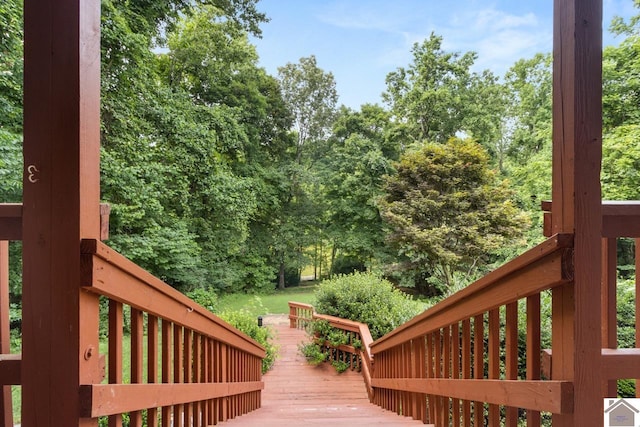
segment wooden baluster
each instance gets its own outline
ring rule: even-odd
[[[204,352],[204,337],[198,333],[194,333],[194,340],[193,345],[194,349],[193,364],[194,362],[193,377],[193,382],[200,383],[206,382],[206,380],[203,362]],[[193,427],[199,427],[205,425],[203,420],[204,408],[204,401],[193,403],[193,414],[194,420]]]
[[[171,359],[172,323],[163,318],[162,323],[162,383],[171,383],[171,369],[172,363]],[[162,407],[162,427],[172,427],[171,420],[172,409],[170,406]]]
[[[157,383],[158,381],[158,331],[158,317],[149,314],[147,320],[147,383]],[[147,423],[149,427],[158,427],[158,412],[157,408],[149,408],[147,411]]]
[[[123,340],[123,305],[117,301],[109,300],[109,320],[108,361],[109,367],[108,372],[109,384],[122,384],[122,366],[123,348],[122,344]],[[111,415],[108,423],[109,427],[122,427],[122,415]]]
[[[489,370],[488,375],[489,379],[500,379],[500,313],[499,309],[494,309],[489,312],[489,331],[488,356]],[[492,427],[499,427],[500,423],[500,410],[499,405],[491,404],[489,406],[489,420],[488,425]]]
[[[0,354],[9,354],[11,350],[10,345],[9,297],[9,246],[8,241],[0,241]],[[4,427],[13,427],[13,412],[11,386],[2,386],[2,396],[0,399],[0,421]]]
[[[131,353],[130,357],[131,379],[131,384],[139,384],[143,382],[143,342],[144,338],[143,317],[143,313],[139,310],[131,308],[131,334],[130,338],[131,342]],[[131,427],[142,427],[142,411],[135,411],[130,413],[130,423]]]
[[[636,296],[635,303],[635,338],[636,348],[640,348],[640,325],[637,324],[640,318],[640,298],[636,297],[640,294],[640,238],[635,238],[635,292]],[[640,397],[640,379],[636,379],[635,383],[636,387],[636,397]]]
[[[228,367],[229,365],[228,352],[227,345],[223,343],[219,343],[220,353],[220,359],[219,361],[221,372],[220,382],[226,383],[225,382],[229,381],[228,373],[229,373]],[[221,408],[220,421],[227,421],[229,418],[229,407],[227,398],[221,398]]]
[[[518,302],[507,304],[506,309],[505,334],[505,376],[507,380],[516,380],[518,375]],[[517,427],[518,417],[518,412],[517,408],[507,406],[505,423],[506,427]]]
[[[474,361],[474,379],[484,379],[484,317],[482,314],[474,317],[474,353],[473,357]],[[474,426],[484,426],[484,407],[483,402],[475,401],[474,404]]]
[[[183,372],[183,383],[189,383],[193,382],[193,374],[192,370],[193,356],[193,332],[190,330],[185,328],[184,333],[184,349]],[[192,419],[192,415],[193,403],[186,403],[184,406],[184,426],[193,426]]]
[[[173,383],[184,383],[183,373],[184,375],[183,366],[184,362],[183,339],[183,327],[174,323],[173,338]],[[176,427],[183,427],[184,408],[182,404],[173,405],[173,425]]]
[[[617,290],[617,238],[602,238],[602,277],[601,281],[602,291],[601,307],[602,319],[602,340],[601,344],[602,348],[617,349],[617,302],[616,298]],[[617,381],[604,379],[603,384],[603,397],[617,398]]]
[[[434,353],[434,339],[433,334],[429,333],[426,337],[427,347],[427,363],[426,368],[427,378],[435,378],[435,358],[437,357]],[[428,397],[429,423],[436,423],[436,397],[429,393]]]
[[[443,343],[443,355],[442,359],[444,364],[442,374],[443,378],[451,378],[451,327],[446,327],[442,329]],[[451,425],[450,412],[450,401],[452,400],[447,397],[442,397],[443,402],[442,403],[442,419],[443,425]]]
[[[456,322],[452,327],[451,333],[452,337],[452,379],[460,379],[461,370],[460,345],[460,328],[459,323]],[[452,399],[452,427],[460,427],[460,399]]]
[[[526,366],[526,380],[539,380],[541,375],[541,342],[540,331],[541,327],[540,302],[540,293],[527,298],[527,323]],[[540,426],[541,418],[539,411],[526,410],[527,420],[527,426]]]
[[[427,362],[426,351],[426,336],[421,336],[416,341],[416,376],[419,378],[427,378],[426,364]],[[422,421],[425,425],[428,421],[427,402],[427,394],[421,393],[417,395],[418,401],[418,419]]]
[[[471,323],[469,318],[462,321],[462,377],[465,379],[471,379],[471,356],[472,352],[471,345]],[[467,400],[462,401],[463,411],[463,427],[471,427],[471,402]]]

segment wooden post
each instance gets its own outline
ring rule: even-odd
[[[554,415],[553,426],[574,426],[591,425],[603,416],[603,402],[601,394],[600,352],[601,318],[600,314],[601,276],[601,246],[601,205],[600,172],[602,145],[602,108],[601,104],[602,70],[602,0],[554,0],[553,133],[553,205],[552,228],[554,233],[575,233],[573,262],[575,272],[573,284],[554,289],[553,320],[553,380],[571,380],[574,384],[574,413],[566,415]]]
[[[97,426],[96,419],[80,419],[79,384],[100,383],[98,345],[98,297],[81,289],[80,241],[84,238],[100,239],[99,175],[100,5],[99,0],[42,0],[24,2],[25,34],[24,103],[23,248],[23,294],[22,427]]]

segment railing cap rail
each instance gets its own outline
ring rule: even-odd
[[[428,309],[384,336],[373,342],[371,346],[372,350],[399,334],[417,326],[421,324],[437,314],[444,312],[459,303],[470,298],[476,293],[489,287],[498,281],[528,266],[550,254],[560,249],[573,247],[573,234],[556,234],[545,241],[492,272],[465,288]]]
[[[244,343],[243,347],[253,348],[254,354],[264,356],[265,350],[263,346],[253,339],[221,319],[177,290],[173,288],[105,244],[95,239],[84,239],[81,244],[81,254],[97,256],[108,263],[126,272],[131,276],[145,283],[156,291],[177,302],[183,305],[188,312],[195,312],[220,328],[226,331],[237,339]],[[216,333],[211,333],[213,337],[219,338]],[[237,346],[232,342],[227,342],[228,345]],[[123,301],[125,304],[129,302]]]

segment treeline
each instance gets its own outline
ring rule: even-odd
[[[274,77],[258,66],[258,55],[248,36],[260,36],[260,25],[267,20],[257,0],[102,0],[102,199],[111,205],[110,245],[183,292],[203,288],[217,292],[263,292],[297,283],[303,266],[314,265],[317,276],[366,269],[378,270],[396,283],[433,296],[454,290],[541,239],[540,201],[551,197],[551,55],[546,53],[516,62],[504,76],[472,71],[477,54],[444,51],[441,37],[435,34],[413,47],[413,61],[388,75],[381,105],[364,105],[357,111],[338,105],[334,75],[321,69],[312,55],[281,67]],[[603,192],[605,199],[640,199],[640,36],[637,16],[628,22],[616,18],[610,29],[625,40],[604,52],[604,131]],[[7,0],[0,5],[0,196],[0,202],[21,201],[22,85],[22,0]],[[13,293],[19,296],[19,265],[12,264]],[[623,244],[620,253],[629,255],[632,246]]]

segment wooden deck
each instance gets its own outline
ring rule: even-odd
[[[369,402],[362,376],[357,372],[348,371],[339,375],[332,366],[326,364],[316,367],[310,366],[298,351],[298,344],[307,339],[304,331],[289,328],[288,321],[270,325],[275,329],[280,350],[280,355],[272,370],[263,377],[265,385],[262,395],[262,408],[225,423],[230,426],[296,426],[300,425],[345,426],[395,426],[422,425],[422,423],[385,410]]]

